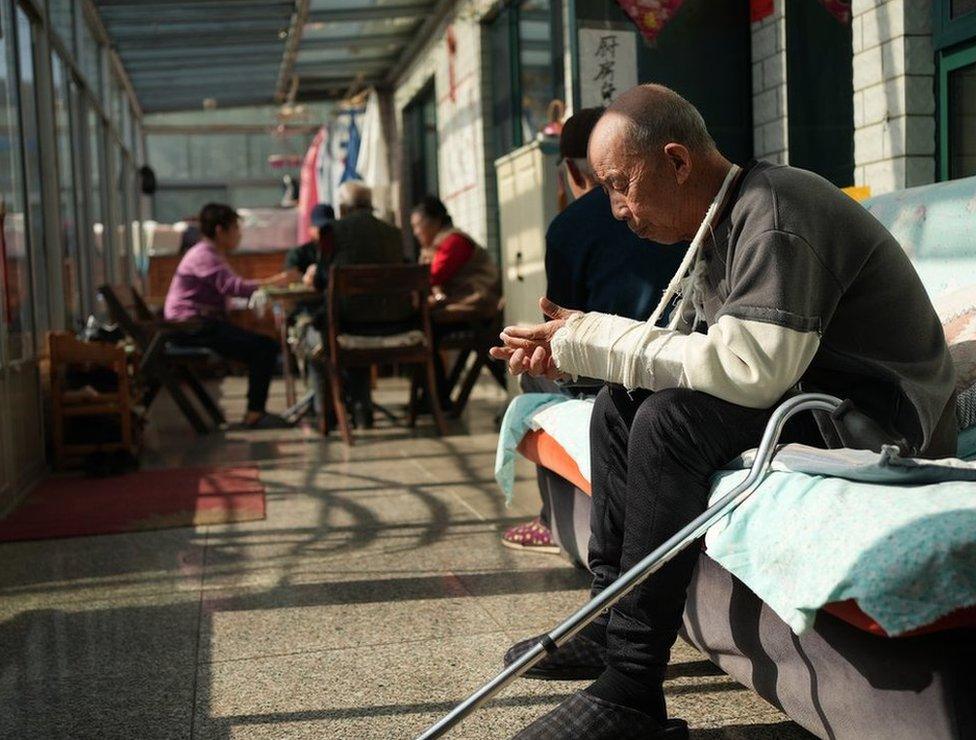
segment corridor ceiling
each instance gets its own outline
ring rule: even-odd
[[[431,26],[446,2],[434,0],[94,0],[113,47],[119,55],[145,112],[199,109],[205,102],[221,107],[341,98],[356,89],[388,81],[432,30]]]

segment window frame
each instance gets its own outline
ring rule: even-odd
[[[512,144],[510,149],[502,152],[496,142],[494,157],[501,157],[527,144],[522,129],[522,52],[520,40],[520,25],[522,6],[530,0],[506,0],[495,11],[484,18],[482,22],[484,29],[483,39],[491,40],[498,29],[495,24],[506,23],[508,60],[508,97],[512,102],[508,126]],[[573,91],[566,90],[565,28],[564,23],[567,3],[572,4],[572,0],[550,0],[550,27],[552,46],[550,53],[551,61],[560,60],[553,76],[554,89],[562,88],[562,98],[566,103],[567,93],[575,95],[577,64],[573,58]],[[491,111],[492,117],[489,123],[493,130],[497,125],[493,117],[495,101],[499,91],[494,89],[496,81],[492,75]]]
[[[939,181],[949,181],[949,120],[948,79],[951,72],[976,63],[976,36],[968,44],[948,51],[940,50],[937,54],[937,64],[938,96],[937,94],[939,144],[938,148],[939,160]]]

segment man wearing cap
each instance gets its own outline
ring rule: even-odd
[[[330,249],[332,236],[330,227],[335,220],[335,215],[332,206],[326,203],[319,203],[313,209],[310,216],[309,241],[291,249],[285,254],[284,267],[290,282],[307,282],[310,286],[314,281],[314,275],[318,269],[312,269],[319,261],[324,250]]]
[[[587,147],[590,135],[605,108],[583,108],[565,121],[560,138],[560,169],[574,200],[550,222],[546,237],[545,262],[548,298],[558,305],[580,311],[595,311],[643,321],[648,318],[677,269],[687,248],[687,242],[665,245],[640,238],[612,214],[609,196],[599,184],[587,159]],[[502,539],[504,546],[529,552],[558,554],[559,548],[552,542],[550,526],[551,515],[547,479],[552,474],[539,468],[539,480],[542,508],[539,517],[505,531]],[[525,376],[520,380],[524,392],[561,392],[574,397],[595,396],[604,385],[603,381],[584,378],[559,385],[544,378]]]

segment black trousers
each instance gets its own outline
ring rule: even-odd
[[[184,346],[203,347],[210,349],[225,359],[245,363],[248,368],[248,380],[247,407],[248,411],[265,412],[270,383],[274,372],[279,350],[279,343],[267,336],[246,330],[228,322],[219,320],[211,320],[203,324],[200,328],[174,336],[174,343]]]
[[[682,389],[625,392],[621,387],[607,386],[597,396],[591,422],[592,483],[593,495],[589,565],[594,575],[592,591],[596,595],[706,508],[711,478],[716,469],[757,444],[772,411],[745,408],[697,391]],[[641,682],[661,681],[681,622],[686,593],[701,547],[692,545],[627,595],[586,631],[590,636],[605,635],[610,667]],[[784,439],[823,446],[812,417],[797,416],[784,432]]]

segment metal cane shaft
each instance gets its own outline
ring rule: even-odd
[[[709,528],[744,501],[758,486],[771,461],[785,422],[796,413],[808,410],[834,411],[840,404],[840,399],[824,394],[802,394],[787,400],[774,411],[767,424],[754,461],[746,478],[718,501],[655,549],[579,610],[549,633],[548,638],[557,647],[568,641],[606,609],[610,607],[707,532]],[[546,655],[546,649],[541,641],[458,705],[448,714],[421,734],[417,740],[431,740],[442,736],[472,712],[537,663]]]

